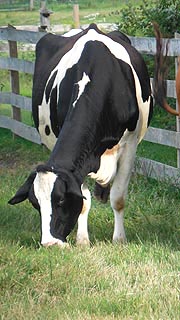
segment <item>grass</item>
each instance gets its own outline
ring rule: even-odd
[[[107,22],[114,23],[119,22],[119,16],[118,11],[128,2],[124,1],[113,0],[111,1],[107,0],[103,1],[96,1],[92,0],[88,1],[82,1],[78,1],[79,5],[80,23],[83,24],[94,22],[98,23],[103,22]],[[6,26],[8,22],[13,25],[39,25],[39,19],[40,21],[39,12],[39,7],[35,7],[35,10],[31,12],[27,11],[17,11],[19,12],[9,10],[1,13],[0,24]],[[72,2],[66,3],[58,3],[49,1],[47,5],[48,9],[52,9],[53,13],[50,17],[51,25],[60,24],[69,24],[73,26],[73,6]],[[136,1],[136,4],[131,0],[132,4],[137,5],[143,1]]]
[[[99,244],[94,247],[83,250],[78,248],[70,248],[69,250],[59,251],[56,247],[51,250],[38,249],[34,254],[34,249],[30,248],[26,249],[14,246],[9,256],[3,255],[4,260],[9,262],[5,275],[6,281],[4,285],[6,290],[4,302],[5,308],[4,319],[92,319],[178,319],[179,310],[178,291],[178,280],[176,267],[178,263],[179,256],[177,252],[170,251],[168,247],[161,248],[156,245],[134,245],[121,249],[117,246],[113,246],[110,244]]]
[[[0,146],[1,150],[0,163],[0,202],[1,214],[0,255],[1,263],[0,276],[1,298],[1,319],[11,320],[52,319],[72,320],[91,319],[95,320],[124,319],[142,320],[157,319],[179,319],[180,278],[180,190],[171,185],[167,182],[163,184],[157,181],[134,175],[131,180],[126,208],[125,225],[128,241],[127,245],[121,246],[111,244],[113,229],[113,216],[109,205],[99,204],[93,197],[91,213],[89,219],[89,228],[91,243],[91,248],[80,248],[75,245],[75,229],[69,237],[70,248],[61,250],[56,247],[45,249],[40,246],[40,220],[38,214],[27,201],[16,206],[10,206],[6,203],[38,163],[47,160],[49,152],[41,147],[19,138],[12,140],[11,134],[6,129],[0,129]],[[93,190],[93,183],[88,181],[91,190]]]

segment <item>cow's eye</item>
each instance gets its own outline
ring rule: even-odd
[[[64,198],[61,198],[58,203],[58,207],[62,206],[64,202]]]

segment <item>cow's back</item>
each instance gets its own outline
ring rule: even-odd
[[[79,102],[80,82],[83,87],[80,97],[84,104],[84,108],[92,101],[91,106],[93,107],[91,111],[93,118],[96,113],[93,106],[104,103],[104,111],[108,104],[107,117],[109,134],[117,143],[119,137],[122,135],[125,129],[134,130],[138,117],[139,112],[137,102],[138,95],[142,101],[142,104],[148,100],[151,93],[149,78],[146,66],[140,54],[132,47],[128,38],[120,32],[112,32],[106,36],[93,25],[89,28],[77,35],[67,38],[50,34],[43,37],[37,45],[36,52],[36,59],[33,86],[32,107],[35,124],[41,135],[45,137],[44,142],[51,150],[55,142],[62,127],[68,111],[78,106]],[[94,31],[93,36],[88,38],[80,48],[76,45],[91,28]],[[69,53],[70,58],[78,54],[79,58],[72,63],[63,65],[63,61],[67,58]],[[118,50],[122,52],[126,56],[121,58],[121,54],[112,48],[114,44],[119,44]],[[140,84],[137,90],[137,88],[135,76]],[[119,129],[115,130],[119,123],[123,124]],[[104,135],[104,132],[97,132],[97,135]],[[114,123],[114,128],[112,129],[111,123]],[[59,75],[64,72],[63,76]],[[104,144],[108,146],[108,142]]]

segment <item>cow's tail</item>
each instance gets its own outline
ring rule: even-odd
[[[178,102],[178,111],[172,108],[168,103],[166,99],[167,95],[167,85],[165,80],[167,75],[168,69],[167,61],[167,57],[169,41],[163,42],[161,33],[159,29],[159,27],[155,22],[154,25],[153,23],[156,40],[156,48],[155,63],[155,67],[153,83],[153,93],[155,101],[155,102],[171,114],[178,116],[180,116],[180,68],[179,66],[178,71],[176,79],[176,90]]]

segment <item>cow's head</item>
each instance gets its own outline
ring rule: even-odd
[[[51,168],[47,168],[44,166],[39,166],[35,172],[31,173],[25,182],[20,188],[15,195],[9,202],[12,205],[16,204],[28,199],[36,209],[40,212],[41,218],[41,232],[42,230],[41,245],[47,246],[55,244],[62,245],[66,244],[66,238],[74,227],[82,208],[83,202],[83,198],[80,185],[76,180],[72,173],[65,170],[56,171]]]

